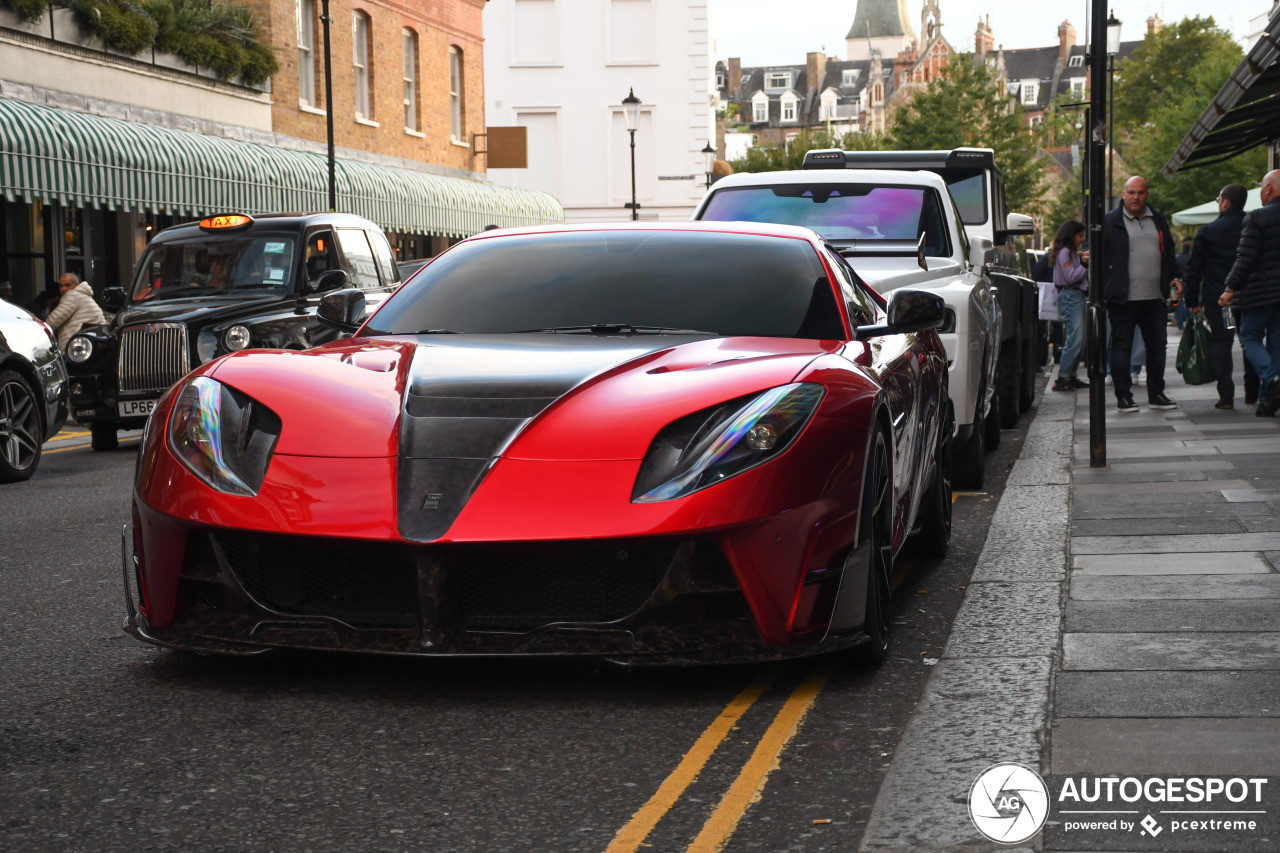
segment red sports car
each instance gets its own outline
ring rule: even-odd
[[[896,289],[887,302],[861,282],[836,251],[808,229],[753,223],[632,223],[501,231],[464,240],[441,255],[365,320],[361,290],[327,294],[320,315],[356,336],[306,351],[242,351],[200,366],[161,398],[145,432],[136,479],[131,556],[125,553],[126,629],[144,641],[195,651],[245,654],[280,647],[430,655],[588,655],[632,664],[777,659],[864,644],[872,660],[887,649],[894,558],[912,532],[941,555],[950,537],[949,411],[945,352],[934,329],[943,321],[943,303],[935,294]]]

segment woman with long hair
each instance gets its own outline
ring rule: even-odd
[[[1085,226],[1077,220],[1068,220],[1059,227],[1050,252],[1053,259],[1053,281],[1058,290],[1058,309],[1065,331],[1065,344],[1059,367],[1058,376],[1053,386],[1053,391],[1072,391],[1089,387],[1088,383],[1077,378],[1076,372],[1082,357],[1086,298],[1088,284],[1086,267],[1089,253],[1079,251],[1086,234]]]

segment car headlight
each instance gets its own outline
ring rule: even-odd
[[[250,343],[250,331],[245,325],[233,325],[225,330],[222,337],[225,348],[230,351],[234,352],[243,350],[249,347]]]
[[[634,502],[654,502],[680,498],[747,471],[781,454],[803,430],[826,393],[822,386],[810,383],[794,383],[698,412],[671,423],[658,434],[642,462],[632,498]]]
[[[83,363],[89,360],[93,353],[93,344],[91,340],[83,336],[74,336],[68,344],[66,354],[68,360],[75,363]]]
[[[281,429],[281,421],[275,413],[246,395],[207,377],[196,377],[181,390],[169,419],[168,446],[183,465],[205,483],[216,490],[231,494],[254,496],[260,487]]]

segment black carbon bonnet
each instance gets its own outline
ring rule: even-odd
[[[647,354],[698,339],[686,336],[635,335],[613,336],[539,334],[535,335],[472,335],[432,340],[416,349],[401,422],[398,473],[399,532],[407,540],[427,542],[444,536],[499,454],[531,419],[585,380],[608,369]]]

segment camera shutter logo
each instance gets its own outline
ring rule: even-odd
[[[1038,773],[1023,765],[1015,763],[1001,763],[988,768],[975,781],[969,794],[969,812],[975,827],[987,838],[996,842],[1010,844],[1023,842],[1037,834],[1047,819],[1049,808],[1049,795],[1046,785]]]

